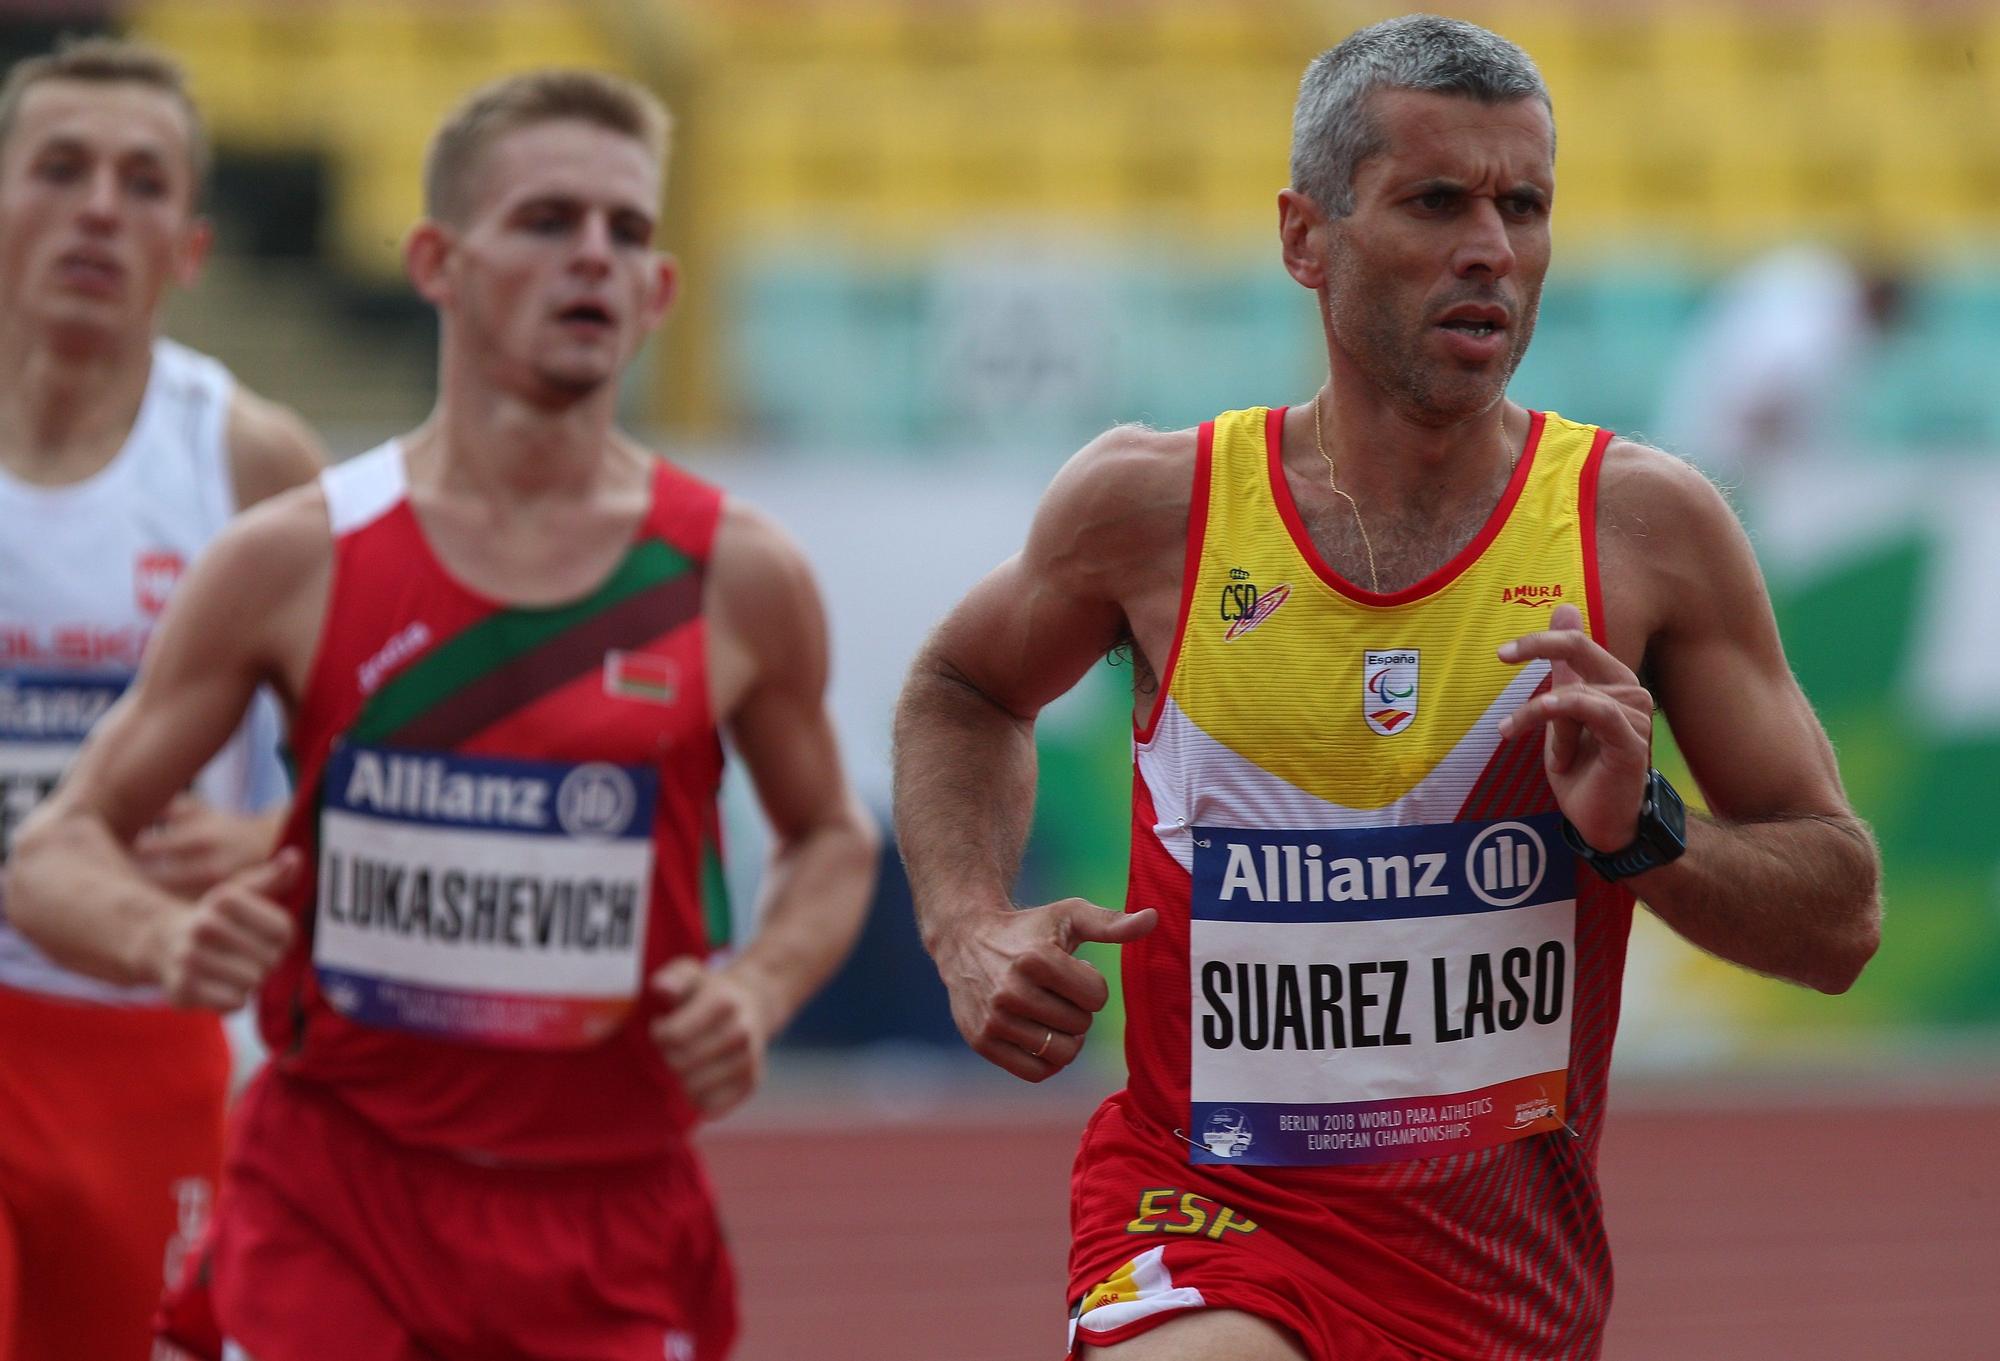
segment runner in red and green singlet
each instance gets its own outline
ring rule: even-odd
[[[635,85],[593,73],[546,71],[479,90],[438,131],[426,169],[427,214],[406,248],[410,278],[441,315],[440,401],[424,426],[338,467],[223,536],[176,596],[131,693],[20,841],[15,883],[19,922],[60,959],[112,980],[155,983],[180,1005],[228,1009],[254,993],[272,1061],[240,1103],[211,1245],[166,1313],[164,1332],[188,1351],[266,1361],[313,1361],[335,1343],[346,1361],[477,1361],[498,1355],[568,1361],[721,1361],[736,1332],[733,1277],[689,1128],[740,1103],[761,1076],[766,1045],[846,952],[872,882],[876,837],[844,783],[825,705],[826,630],[811,576],[791,542],[755,511],[637,446],[613,426],[617,378],[671,301],[676,266],[653,245],[666,114]],[[300,786],[278,855],[180,910],[143,884],[125,851],[133,835],[228,731],[259,681],[287,701]],[[725,732],[742,757],[775,833],[754,936],[733,953],[721,883],[716,798]],[[63,910],[84,887],[92,910]]]

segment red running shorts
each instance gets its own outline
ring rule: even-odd
[[[1316,1251],[1303,1216],[1288,1213],[1287,1198],[1255,1180],[1189,1164],[1172,1135],[1131,1114],[1121,1093],[1101,1106],[1084,1133],[1073,1172],[1068,1296],[1071,1309],[1068,1358],[1075,1358],[1084,1345],[1109,1346],[1131,1339],[1194,1309],[1238,1310],[1262,1318],[1294,1336],[1314,1361],[1420,1361],[1343,1305],[1338,1259]]]
[[[145,1361],[150,1351],[153,1313],[165,1282],[203,1231],[220,1165],[231,1058],[219,1019],[211,1014],[77,1002],[0,986],[0,1361]]]
[[[261,1361],[582,1361],[723,1361],[737,1331],[734,1277],[704,1173],[692,1153],[633,1166],[534,1168],[482,1165],[450,1154],[398,1146],[317,1087],[268,1070],[246,1092],[236,1116],[209,1253],[162,1314],[168,1332],[195,1356],[208,1356],[204,1310],[236,1356]]]

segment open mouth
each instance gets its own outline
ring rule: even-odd
[[[103,256],[86,253],[71,253],[58,258],[57,267],[61,276],[72,283],[99,290],[115,287],[123,277],[125,271],[116,261]]]
[[[1471,337],[1484,338],[1507,328],[1508,313],[1500,304],[1460,303],[1448,308],[1436,323],[1440,328]]]
[[[558,319],[566,323],[606,326],[611,325],[612,317],[608,310],[598,304],[590,303],[579,303],[562,309],[558,314]]]

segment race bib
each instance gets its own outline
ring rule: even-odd
[[[503,1048],[548,1050],[588,1047],[611,1033],[631,1010],[639,992],[654,859],[652,828],[659,781],[651,769],[595,763],[577,765],[342,745],[330,755],[324,776],[313,958],[323,994],[337,1011],[358,1023]]]
[[[90,729],[120,697],[132,678],[128,675],[0,672],[0,864],[8,857],[15,832],[28,815],[50,793],[73,760]]]
[[[1558,1129],[1564,1121],[1574,976],[1575,868],[1561,838],[1559,813],[1515,819],[1340,831],[1272,831],[1195,827],[1191,914],[1191,1162],[1275,1165],[1354,1164],[1456,1154]]]

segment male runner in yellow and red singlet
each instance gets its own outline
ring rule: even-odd
[[[618,377],[669,306],[677,268],[654,244],[667,127],[664,109],[634,85],[592,72],[539,72],[476,91],[435,135],[426,166],[426,215],[405,246],[409,277],[441,316],[440,397],[428,422],[243,520],[194,568],[132,690],[17,844],[12,903],[18,922],[56,956],[107,978],[156,983],[179,1005],[225,1009],[255,993],[272,1062],[241,1102],[202,1278],[229,1355],[262,1361],[717,1360],[735,1335],[734,1281],[689,1127],[742,1101],[760,1076],[767,1044],[851,944],[873,878],[876,834],[844,782],[823,698],[828,668],[822,607],[800,553],[760,514],[642,449],[614,427]],[[130,840],[229,729],[260,681],[287,699],[301,790],[276,857],[179,910],[134,872]],[[755,938],[726,962],[716,805],[725,731],[743,759],[775,832]]]
[[[1037,1081],[1075,1060],[1107,984],[1070,953],[1081,940],[1122,942],[1130,1086],[1105,1101],[1085,1132],[1072,1181],[1071,1355],[1116,1361],[1374,1361],[1596,1358],[1611,1284],[1595,1167],[1633,894],[1692,942],[1749,968],[1837,993],[1851,985],[1878,943],[1877,853],[1844,796],[1829,744],[1789,672],[1746,537],[1714,487],[1679,460],[1504,396],[1531,334],[1550,251],[1554,134],[1547,91],[1526,53],[1469,23],[1415,15],[1363,29],[1311,64],[1295,112],[1291,186],[1278,196],[1283,262],[1320,303],[1330,380],[1297,407],[1230,412],[1191,431],[1113,430],[1076,456],[1047,492],[1021,551],[972,591],[921,653],[898,713],[898,828],[923,930],[967,1041],[1006,1071]],[[1129,899],[1123,916],[1075,899],[1017,909],[1008,897],[1033,803],[1035,714],[1120,643],[1139,661]],[[1657,700],[1715,816],[1691,819],[1648,759]]]
[[[15,64],[0,91],[0,866],[16,828],[75,756],[88,731],[126,686],[183,570],[241,508],[311,479],[321,466],[317,443],[292,414],[241,387],[221,364],[159,336],[159,310],[169,290],[198,276],[210,236],[198,206],[207,150],[179,68],[161,53],[134,44],[93,38]],[[170,1008],[154,987],[117,987],[61,969],[15,931],[0,893],[0,1361],[144,1361],[163,1281],[200,1233],[215,1190],[231,1064],[219,1018]],[[270,852],[284,790],[272,715],[266,705],[186,787],[138,843],[140,862],[161,892],[191,896]]]

